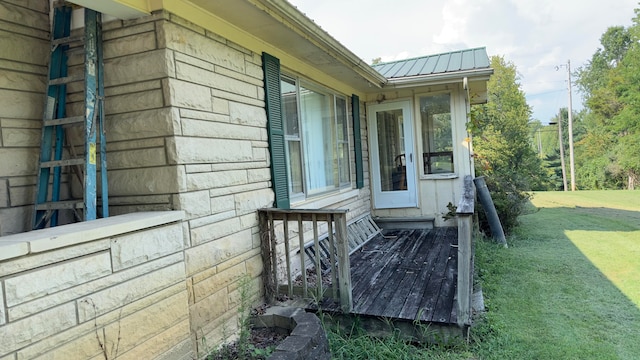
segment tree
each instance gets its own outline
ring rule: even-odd
[[[528,192],[534,189],[546,189],[550,186],[547,170],[543,168],[541,160],[531,145],[530,126],[531,110],[520,87],[516,66],[500,56],[493,56],[490,63],[495,72],[488,83],[489,102],[473,108],[470,129],[474,137],[474,150],[476,157],[476,174],[485,176],[504,229],[508,233],[517,223],[517,218],[524,210],[524,206],[530,196]]]
[[[640,25],[639,10],[635,9],[634,24],[629,28],[617,26],[608,28],[600,40],[602,47],[596,50],[590,62],[578,70],[578,88],[583,93],[589,114],[585,118],[585,135],[581,141],[576,141],[576,162],[581,163],[580,171],[584,188],[625,188],[633,189],[640,180],[640,100],[640,89],[637,84],[640,83]]]

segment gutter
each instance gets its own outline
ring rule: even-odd
[[[283,20],[288,21],[297,27],[308,40],[314,43],[320,48],[346,65],[351,66],[354,71],[368,81],[370,85],[378,88],[382,88],[387,84],[388,80],[360,58],[339,42],[303,13],[295,7],[285,0],[251,0],[256,4],[279,15]]]
[[[422,75],[398,78],[389,78],[386,87],[393,88],[400,88],[413,87],[423,85],[435,85],[447,83],[463,83],[466,77],[467,82],[474,81],[489,80],[489,78],[495,71],[491,68],[485,68],[481,69],[478,69],[446,73],[427,75]]]

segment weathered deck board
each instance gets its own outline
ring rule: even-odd
[[[352,313],[364,315],[448,323],[456,323],[454,302],[457,266],[455,245],[457,238],[456,228],[437,228],[430,230],[426,229],[394,231],[397,239],[391,240],[378,236],[365,245],[362,249],[351,256],[354,307]]]

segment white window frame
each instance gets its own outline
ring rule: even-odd
[[[458,149],[456,145],[456,136],[457,132],[456,123],[456,100],[455,92],[451,90],[442,90],[444,91],[439,91],[420,93],[416,94],[414,98],[415,108],[415,112],[418,118],[416,123],[418,138],[418,147],[420,155],[420,163],[419,167],[420,175],[420,179],[450,179],[458,177],[457,171],[459,166],[457,157]],[[422,123],[423,123],[420,100],[423,97],[428,97],[442,95],[445,94],[449,94],[450,105],[449,103],[451,118],[451,135],[453,159],[453,171],[449,173],[426,174],[423,157],[425,152],[423,140],[423,130]]]

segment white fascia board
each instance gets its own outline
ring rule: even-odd
[[[462,83],[464,78],[467,77],[469,82],[488,81],[494,70],[491,68],[487,69],[483,69],[463,71],[449,73],[417,76],[407,77],[395,79],[389,79],[385,87],[388,88],[403,88],[423,86],[429,86],[454,83]]]

